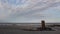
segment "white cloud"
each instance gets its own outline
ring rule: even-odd
[[[41,12],[51,7],[52,7],[52,8],[57,6],[53,6],[57,4],[55,3],[59,3],[60,4],[59,1],[60,3],[60,0],[25,0],[19,1],[21,0],[16,0],[16,4],[17,4],[19,5],[11,4],[6,0],[2,0],[5,2],[3,2],[0,0],[0,19],[2,20],[6,19],[4,20],[8,20],[8,18],[11,18],[12,20],[12,17],[17,17],[15,18],[22,17],[26,18],[28,20],[33,18],[34,21],[35,17],[38,21],[40,19],[37,19],[41,17],[45,17],[47,16],[42,13],[42,15]],[[25,20],[23,18],[21,19]],[[21,2],[20,4],[18,3]],[[40,14],[36,14],[39,13],[40,13]],[[13,0],[11,0],[9,0],[11,1]],[[13,2],[14,2],[15,1],[13,1]],[[18,20],[19,20],[19,19],[18,18]]]

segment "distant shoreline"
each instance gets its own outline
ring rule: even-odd
[[[0,24],[42,24],[40,23],[28,23],[30,22],[26,23],[20,23],[22,22],[18,23],[16,23],[10,22],[12,23],[8,22],[0,22]],[[55,24],[59,23],[60,25],[60,22],[56,22]],[[51,23],[45,23],[48,24],[53,24]]]

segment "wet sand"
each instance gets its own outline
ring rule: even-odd
[[[60,31],[24,31],[16,29],[15,30],[7,29],[0,29],[0,34],[60,34]]]

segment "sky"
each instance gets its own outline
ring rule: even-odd
[[[0,22],[20,22],[18,23],[23,22],[40,22],[41,20],[45,20],[47,22],[60,22],[60,0],[0,0]]]

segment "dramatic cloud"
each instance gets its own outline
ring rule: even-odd
[[[16,22],[25,22],[26,21],[26,22],[37,22],[40,21],[41,19],[45,19],[46,20],[46,19],[50,19],[51,20],[52,18],[54,19],[58,17],[60,17],[59,11],[60,11],[59,7],[60,8],[60,0],[0,0],[0,20],[2,20],[2,21],[6,21],[6,22],[9,21],[9,22],[15,22],[16,21]],[[56,17],[56,15],[59,15]],[[56,10],[56,11],[55,11]],[[55,12],[56,12],[56,13]],[[52,14],[51,14],[52,13]],[[57,13],[58,13],[58,14]],[[55,18],[54,17],[55,17]],[[51,19],[50,18],[51,18]]]

